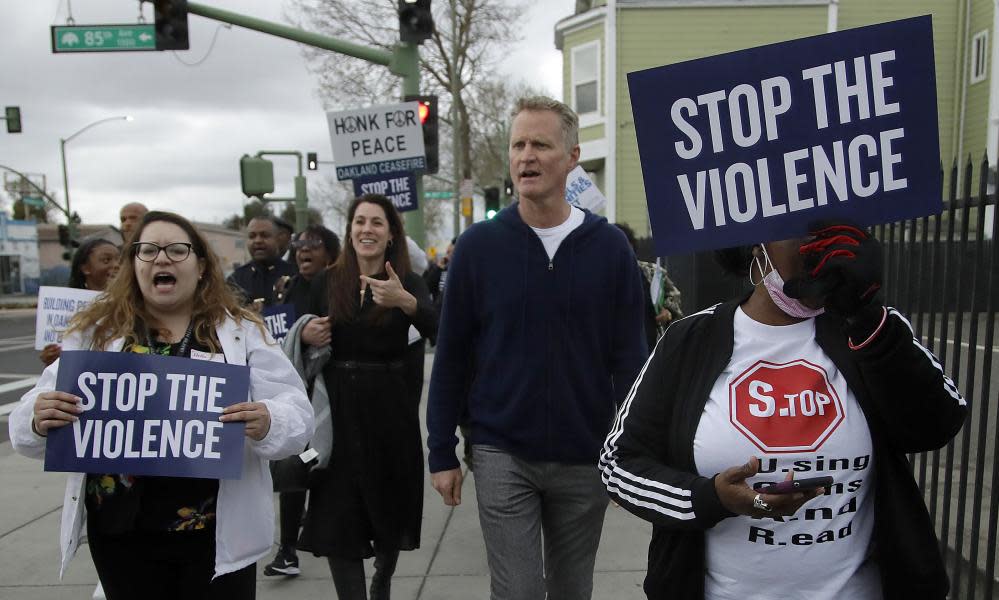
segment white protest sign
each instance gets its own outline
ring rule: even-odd
[[[417,101],[327,113],[334,159],[337,166],[337,179],[342,180],[391,173],[426,169],[422,127],[419,118]]]
[[[567,175],[565,196],[568,203],[595,213],[603,209],[606,204],[606,199],[582,167],[578,166]]]
[[[83,309],[101,293],[91,290],[49,286],[42,286],[39,290],[36,323],[35,350],[42,350],[47,344],[61,344],[63,333],[68,327],[70,320],[75,313]]]

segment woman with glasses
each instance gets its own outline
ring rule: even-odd
[[[317,275],[334,263],[340,254],[340,241],[337,235],[323,225],[315,224],[308,227],[299,234],[297,239],[290,244],[298,271],[298,275],[282,278],[277,287],[278,304],[291,304],[295,307],[296,315],[301,316],[305,312],[312,283]]]
[[[84,289],[98,291],[104,291],[108,283],[117,270],[119,261],[119,251],[117,245],[107,240],[98,238],[84,241],[74,254],[71,265],[68,287],[78,289]],[[61,348],[60,344],[48,344],[42,350],[39,358],[46,366],[51,364],[60,356]]]
[[[337,234],[319,224],[307,227],[291,245],[298,268],[298,274],[285,281],[278,293],[278,304],[293,304],[297,318],[306,313],[311,285],[315,278],[337,259],[341,250]],[[279,548],[274,560],[264,567],[264,576],[296,576],[300,574],[299,563],[295,548],[305,507],[307,491],[296,485],[294,490],[283,486],[280,477],[275,477],[275,491],[279,492]],[[306,384],[314,398],[316,390],[309,379]],[[298,459],[292,458],[291,463]]]
[[[387,600],[399,551],[419,548],[424,487],[422,445],[417,406],[408,401],[404,364],[408,348],[408,330],[412,323],[425,338],[436,333],[437,318],[423,279],[411,271],[405,233],[399,215],[385,196],[365,194],[350,204],[344,249],[336,263],[313,283],[310,313],[321,315],[303,328],[302,340],[307,345],[333,350],[320,376],[329,392],[332,415],[332,449],[327,468],[314,471],[308,510],[298,548],[328,558],[337,596],[342,600],[359,600],[367,597],[363,559],[375,556],[370,600]],[[315,437],[323,433],[321,422]]]
[[[247,439],[243,449],[243,469],[241,479],[227,480],[75,472],[68,479],[62,519],[62,571],[75,552],[80,536],[86,531],[92,557],[108,600],[134,597],[139,589],[146,598],[253,598],[255,594],[255,562],[268,554],[273,538],[273,508],[268,461],[300,452],[313,434],[313,416],[300,379],[278,346],[269,341],[259,317],[242,307],[222,277],[218,259],[198,232],[185,218],[166,212],[148,212],[133,235],[128,258],[104,295],[75,317],[64,341],[65,348],[197,358],[250,366],[249,400],[226,407],[219,419],[224,423],[243,422]],[[59,360],[45,370],[35,388],[24,395],[9,421],[13,449],[29,457],[44,457],[48,431],[71,424],[81,411],[77,397],[55,389]]]

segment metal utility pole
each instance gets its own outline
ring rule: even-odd
[[[293,27],[256,18],[188,1],[188,13],[291,40],[300,43],[354,57],[376,64],[388,67],[390,72],[402,78],[402,97],[419,94],[419,57],[417,44],[401,42],[390,52],[319,34],[303,31]],[[422,209],[406,212],[405,217],[407,234],[421,246],[425,246],[425,235]],[[417,177],[417,198],[422,199],[422,177]]]

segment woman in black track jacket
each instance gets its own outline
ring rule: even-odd
[[[880,282],[880,245],[861,230],[844,224],[817,228],[808,239],[776,242],[718,252],[727,271],[748,273],[755,289],[748,297],[717,305],[676,322],[663,335],[622,407],[601,453],[600,466],[609,493],[618,504],[654,525],[645,590],[650,599],[757,598],[944,599],[949,585],[932,524],[905,455],[944,446],[962,426],[968,406],[937,360],[915,337],[908,321],[895,310],[873,301]],[[833,476],[833,483],[817,490],[778,495],[765,492],[764,485],[817,476]]]

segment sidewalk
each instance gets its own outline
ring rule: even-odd
[[[0,470],[5,482],[0,488],[0,594],[3,600],[88,600],[98,581],[86,546],[80,548],[61,582],[58,577],[59,561],[59,523],[66,475],[42,472],[42,462],[15,455],[7,442],[0,445]],[[478,521],[473,480],[466,479],[459,508],[445,507],[425,476],[422,548],[401,554],[392,587],[395,600],[473,600],[489,598],[488,569]],[[651,526],[612,504],[608,508],[594,576],[594,599],[637,600],[646,598],[642,590]],[[263,566],[270,557],[258,563],[257,599],[263,600],[284,600],[336,598],[326,561],[300,552],[302,575],[290,579],[262,577]],[[370,577],[373,561],[366,561],[366,572]],[[426,371],[429,378],[432,355],[428,355]],[[7,427],[6,419],[0,419],[0,426]],[[421,406],[421,422],[425,412]]]
[[[33,308],[37,306],[38,299],[37,294],[0,294],[0,311],[5,309],[24,308]]]

